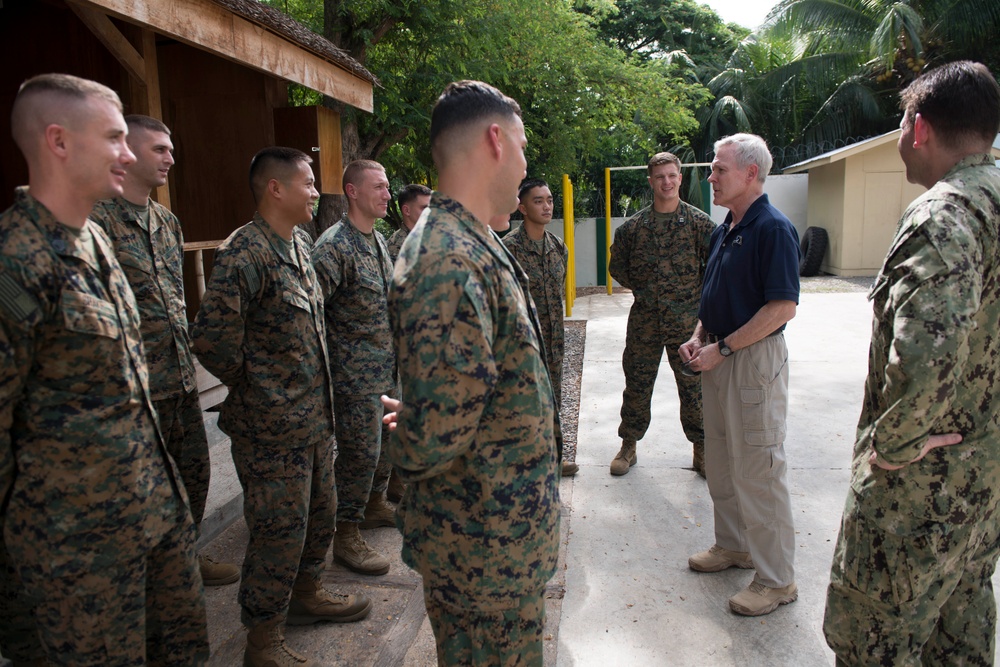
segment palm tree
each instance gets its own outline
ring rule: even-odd
[[[782,0],[771,12],[761,31],[740,43],[725,68],[708,83],[716,98],[714,106],[705,114],[704,127],[711,138],[737,131],[752,131],[765,137],[774,146],[805,144],[816,146],[814,154],[850,138],[869,136],[889,130],[898,123],[897,93],[927,68],[955,59],[972,58],[1000,67],[1000,49],[992,39],[1000,26],[1000,3],[993,0]]]

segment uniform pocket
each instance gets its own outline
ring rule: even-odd
[[[67,290],[62,293],[61,299],[64,327],[72,332],[102,336],[113,339],[120,338],[120,324],[118,314],[114,304],[85,293],[71,291]]]
[[[311,312],[311,307],[309,299],[303,292],[287,289],[282,292],[282,299],[283,301],[303,310],[307,312]]]
[[[768,392],[766,388],[753,387],[755,388],[740,388],[741,410],[744,437],[746,444],[755,447],[767,447],[783,443],[785,435],[785,428],[784,421],[779,409],[768,400]]]

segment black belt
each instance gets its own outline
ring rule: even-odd
[[[718,335],[710,333],[706,333],[706,344],[713,344],[718,342],[726,338],[730,334],[724,335]],[[766,337],[769,337],[779,335],[784,331],[779,329],[771,333]]]

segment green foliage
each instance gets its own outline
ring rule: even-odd
[[[433,184],[434,172],[427,141],[432,105],[446,84],[460,78],[480,79],[494,85],[521,103],[528,140],[529,174],[557,183],[566,172],[579,184],[604,182],[600,170],[623,159],[645,161],[650,153],[697,130],[696,109],[710,101],[710,93],[684,70],[690,66],[663,58],[633,58],[599,35],[593,21],[617,8],[612,0],[588,0],[577,12],[571,0],[307,0],[287,0],[289,14],[313,28],[323,28],[330,39],[350,53],[378,77],[382,86],[376,89],[373,115],[341,108],[345,137],[345,159],[364,157],[380,160],[394,181]],[[292,90],[293,104],[308,99],[306,92]],[[357,130],[357,147],[351,152],[350,129]],[[268,0],[273,6],[284,10],[285,0]],[[325,24],[314,9],[325,5]]]

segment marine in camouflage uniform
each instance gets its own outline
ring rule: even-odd
[[[194,531],[183,488],[159,434],[151,399],[135,301],[105,234],[87,218],[97,200],[123,193],[121,174],[135,159],[124,142],[127,131],[118,94],[98,83],[63,74],[43,74],[21,85],[11,110],[11,132],[28,165],[30,187],[17,190],[14,205],[0,216],[0,459],[1,552],[5,552],[0,574],[0,608],[22,616],[12,624],[0,623],[0,644],[20,663],[91,665],[204,664],[208,657],[204,597],[194,557]],[[9,643],[13,631],[23,634]]]
[[[528,292],[527,277],[493,231],[507,228],[527,166],[524,152],[527,142],[518,104],[493,87],[476,80],[449,83],[432,110],[430,143],[441,186],[405,243],[395,266],[389,302],[403,396],[402,404],[392,405],[398,425],[389,447],[390,459],[408,484],[399,509],[403,560],[423,576],[425,605],[436,642],[440,665],[542,665],[545,584],[555,571],[559,545],[559,497],[554,425],[558,415],[547,370],[539,322]]]
[[[635,443],[643,438],[650,424],[652,396],[662,354],[665,349],[678,389],[681,424],[686,437],[693,445],[693,468],[704,477],[704,436],[700,377],[684,376],[678,349],[689,337],[697,322],[702,282],[710,248],[711,235],[715,225],[705,213],[678,199],[676,209],[670,213],[658,213],[652,205],[642,210],[616,230],[611,250],[610,273],[624,287],[632,289],[635,298],[629,314],[622,364],[626,380],[618,434],[623,442],[623,450],[630,449],[633,464],[635,459]],[[627,465],[617,469],[612,464],[614,474],[628,473]],[[668,162],[652,168],[671,167]]]
[[[528,179],[521,187],[519,208],[525,217],[525,223],[505,236],[503,242],[528,276],[531,295],[540,322],[548,369],[557,408],[561,408],[562,386],[562,373],[565,335],[564,328],[563,297],[565,289],[568,252],[564,243],[556,236],[542,227],[542,238],[537,241],[530,238],[525,225],[534,224],[538,228],[551,220],[551,193],[546,183],[538,179]],[[564,476],[572,476],[578,469],[578,465],[563,460],[563,439],[560,420],[555,421],[555,438]],[[537,195],[546,200],[543,206],[536,206],[526,200]],[[528,217],[540,213],[546,214],[543,220],[533,220]]]
[[[390,312],[398,351],[404,403],[388,453],[408,486],[399,510],[403,536],[403,560],[424,576],[425,595],[438,639],[441,664],[492,664],[486,658],[472,659],[469,646],[441,645],[468,613],[482,620],[485,651],[506,633],[516,653],[522,633],[531,636],[535,624],[544,623],[543,585],[555,572],[558,549],[559,509],[554,438],[555,403],[543,356],[539,321],[527,297],[529,280],[496,236],[457,202],[435,192],[429,214],[415,227],[399,258],[390,295]],[[523,656],[524,664],[541,664],[541,655]],[[513,664],[509,656],[499,664]]]
[[[381,506],[391,470],[386,459],[380,458],[383,442],[382,406],[380,395],[396,395],[396,364],[387,306],[388,282],[392,274],[392,265],[384,238],[374,229],[369,239],[346,217],[318,237],[313,252],[313,262],[323,294],[335,398],[336,437],[339,451],[335,466],[338,497],[336,541],[361,542],[356,528],[364,521],[367,505]],[[349,568],[367,574],[385,574],[390,563],[365,544],[354,544],[350,554],[344,551],[349,545],[335,544],[334,558]],[[386,463],[377,472],[377,464],[382,460]]]
[[[251,222],[233,232],[216,251],[214,269],[192,329],[194,350],[206,368],[225,383],[230,392],[222,405],[219,426],[231,437],[233,459],[244,493],[244,514],[250,535],[245,557],[239,596],[242,620],[248,628],[245,667],[315,667],[319,665],[287,647],[283,633],[284,625],[322,621],[349,622],[366,617],[372,603],[362,596],[332,594],[323,587],[322,575],[334,528],[336,497],[332,466],[334,457],[332,395],[321,294],[310,258],[311,238],[297,226],[310,220],[318,197],[308,155],[291,148],[271,147],[260,150],[251,161],[250,182],[258,210]]]
[[[0,382],[0,497],[4,502],[4,543],[24,586],[50,664],[94,665],[205,664],[209,653],[203,590],[195,559],[195,533],[182,485],[158,432],[143,349],[137,305],[107,237],[98,226],[88,221],[81,233],[61,223],[22,187],[13,206],[0,216],[0,347],[4,361]]]
[[[553,392],[557,406],[561,405],[561,386],[565,336],[562,298],[565,291],[566,270],[568,259],[568,252],[564,243],[551,232],[545,231],[540,250],[537,244],[528,238],[522,225],[503,238],[503,243],[518,262],[528,277],[531,297],[534,302],[539,320]],[[561,430],[557,422],[556,435],[557,448],[561,455],[563,443]]]
[[[956,124],[977,138],[980,150],[987,151],[1000,123],[1000,89],[981,65],[969,75],[970,63],[952,63],[926,74],[903,93],[905,111],[900,146],[910,180],[931,188],[907,207],[869,296],[875,315],[863,405],[855,445],[851,480],[828,588],[824,631],[840,665],[994,665],[996,606],[991,581],[1000,551],[1000,445],[999,340],[1000,300],[1000,173],[989,154],[969,152],[935,183],[923,137],[921,151],[914,150],[914,113],[924,113],[918,96],[946,84],[951,103],[921,121],[934,132],[932,144],[950,145],[937,127]],[[988,96],[955,89],[954,78],[967,85],[973,75]],[[961,434],[961,443],[928,450],[942,434]],[[972,128],[971,114],[984,118]]]
[[[408,184],[397,193],[397,201],[399,206],[401,221],[401,226],[388,238],[387,245],[392,262],[395,263],[405,239],[416,223],[424,209],[428,206],[432,190],[420,184]]]
[[[285,240],[257,213],[252,222],[234,231],[216,251],[213,270],[192,329],[193,347],[203,365],[230,389],[220,411],[219,427],[231,437],[233,458],[244,492],[244,513],[250,533],[239,592],[243,623],[251,628],[285,615],[294,584],[299,580],[320,580],[333,534],[336,499],[332,467],[334,458],[332,399],[323,316],[323,301],[310,260],[311,240],[304,230],[295,229],[292,241]]]

